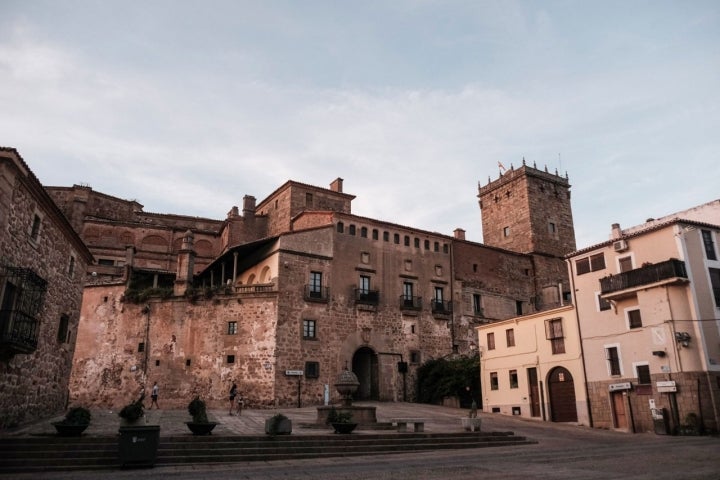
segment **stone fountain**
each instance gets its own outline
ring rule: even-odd
[[[352,421],[365,428],[381,427],[377,424],[376,411],[376,407],[372,406],[358,406],[352,405],[352,396],[357,390],[360,384],[356,375],[346,367],[338,376],[334,385],[337,391],[341,395],[342,399],[340,406],[333,405],[317,407],[317,419],[316,423],[324,426],[327,423],[328,415],[333,408],[339,413],[348,413],[352,414]]]

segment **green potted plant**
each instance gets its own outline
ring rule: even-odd
[[[121,425],[119,429],[119,452],[120,466],[124,468],[131,467],[153,467],[156,461],[160,429],[159,425],[149,425],[141,420],[145,414],[142,398],[123,406],[118,415],[121,417]]]
[[[63,420],[52,423],[56,429],[59,436],[80,436],[89,425],[91,420],[91,412],[86,408],[79,406],[68,410]]]
[[[700,434],[700,423],[699,418],[697,414],[693,412],[686,414],[685,423],[680,425],[678,431],[679,435],[688,435],[692,436]]]
[[[333,406],[328,413],[327,422],[329,424],[334,428],[335,433],[345,434],[349,434],[356,428],[358,424],[352,422],[352,412],[346,411],[338,411]]]
[[[121,425],[130,425],[137,424],[144,415],[144,405],[141,400],[137,400],[130,403],[126,405],[122,408],[118,414],[121,419]]]
[[[185,423],[194,435],[206,435],[211,433],[217,423],[208,421],[206,403],[197,396],[188,404],[188,412],[192,417],[192,421]]]
[[[290,434],[292,431],[292,423],[289,418],[282,414],[279,413],[265,420],[265,430],[266,434],[273,435],[281,435]]]

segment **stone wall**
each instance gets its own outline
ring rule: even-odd
[[[644,394],[641,386],[638,390],[637,378],[616,379],[600,382],[588,382],[588,393],[592,411],[593,427],[598,428],[611,429],[615,428],[609,385],[626,382],[632,383],[633,389],[628,391],[625,399],[626,411],[629,423],[636,433],[653,432],[654,426],[649,401],[654,399],[656,408],[665,408],[672,432],[679,424],[685,423],[687,414],[694,413],[703,417],[706,432],[718,432],[718,426],[715,422],[715,413],[720,407],[719,401],[720,397],[720,375],[697,372],[672,373],[672,380],[676,382],[677,393],[658,393],[655,382],[668,380],[667,374],[655,374],[651,376],[653,386]],[[671,395],[676,399],[673,403]]]
[[[213,408],[226,407],[227,393],[233,381],[237,383],[249,406],[268,406],[274,397],[276,293],[233,295],[220,295],[190,303],[187,299],[152,300],[146,304],[130,304],[121,302],[124,287],[118,286],[112,289],[107,287],[87,288],[84,295],[80,345],[75,355],[71,384],[73,401],[116,410],[138,396],[141,385],[151,386],[156,380],[160,388],[160,405],[165,408],[185,408],[194,395],[199,395]],[[230,333],[229,322],[236,322],[237,329]]]
[[[68,402],[68,385],[72,359],[77,337],[84,271],[91,258],[89,253],[68,223],[22,160],[13,161],[14,150],[1,149],[0,154],[0,248],[2,254],[1,268],[3,273],[6,266],[29,269],[47,282],[47,289],[37,318],[39,331],[36,350],[28,354],[4,355],[0,361],[0,429],[21,425],[63,412]],[[42,219],[37,237],[34,241],[30,235],[35,215]],[[62,316],[68,318],[68,333],[63,339],[58,335]],[[6,278],[0,277],[0,299],[3,294]]]

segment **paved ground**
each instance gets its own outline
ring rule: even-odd
[[[317,411],[315,407],[285,408],[273,410],[265,410],[245,409],[240,416],[235,415],[231,416],[224,410],[208,410],[210,420],[220,422],[212,433],[219,435],[235,435],[264,434],[265,420],[276,413],[282,413],[292,420],[294,434],[330,434],[330,429],[305,428],[301,425],[316,423]],[[410,417],[426,418],[425,432],[461,431],[459,417],[468,416],[468,410],[410,403],[370,403],[356,402],[355,405],[376,405],[377,422],[389,422],[391,418]],[[149,423],[161,425],[161,436],[185,435],[190,432],[184,422],[189,421],[190,417],[186,410],[172,410],[145,410]],[[89,436],[100,435],[117,435],[119,423],[117,412],[104,410],[93,410],[91,425],[84,433]],[[50,421],[62,420],[62,416],[57,417],[9,432],[0,432],[0,436],[26,435],[24,436],[55,435],[55,430]],[[362,434],[364,430],[356,430],[357,434]]]
[[[101,472],[102,479],[136,479],[140,476],[161,480],[185,480],[274,479],[413,480],[449,479],[456,480],[526,480],[530,479],[589,480],[625,479],[640,480],[720,480],[720,437],[678,437],[645,433],[631,434],[482,413],[483,431],[511,431],[538,441],[536,445],[409,453],[356,457],[266,462],[247,462],[228,465],[177,467],[157,467],[150,470]],[[383,421],[394,417],[407,416],[427,418],[426,432],[459,431],[459,417],[468,415],[466,410],[435,406],[403,403],[376,403],[378,420]],[[256,434],[264,432],[264,419],[277,412],[265,410],[248,410],[240,417],[231,417],[222,411],[211,411],[212,416],[222,423],[215,429],[219,434]],[[188,434],[184,422],[188,420],[186,411],[157,411],[162,435]],[[315,407],[277,410],[293,419],[293,433],[327,433],[327,430],[303,429],[299,424],[313,422],[316,417]],[[94,412],[93,424],[87,432],[91,435],[111,435],[117,432],[118,420],[115,412]],[[98,478],[98,472],[70,472],[11,476],[13,480],[43,478],[83,480]],[[46,421],[4,435],[37,435],[54,434],[52,426]]]

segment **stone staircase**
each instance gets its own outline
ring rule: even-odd
[[[456,433],[386,433],[271,436],[266,435],[228,436],[178,436],[160,437],[156,465],[165,466],[281,460],[362,455],[373,455],[428,450],[477,448],[537,443],[515,435],[511,432],[460,432]],[[0,474],[6,473],[115,469],[119,467],[117,437],[50,437],[20,437],[0,439]]]

